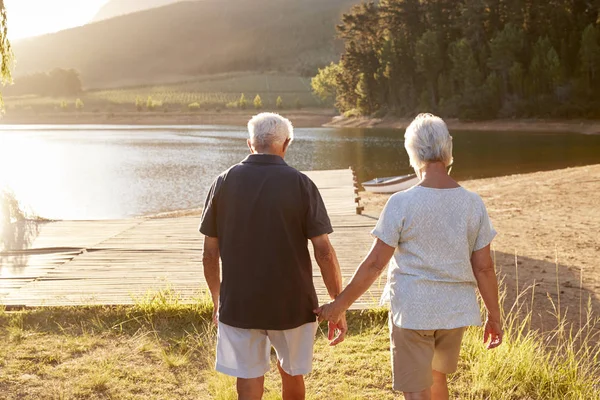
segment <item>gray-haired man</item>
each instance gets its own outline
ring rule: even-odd
[[[332,229],[323,201],[314,183],[306,176],[286,164],[283,159],[293,138],[293,129],[290,121],[276,114],[262,112],[248,122],[250,154],[245,160],[222,173],[214,182],[207,197],[199,231],[205,235],[203,263],[205,276],[215,307],[214,319],[218,326],[216,370],[236,377],[239,399],[260,399],[263,393],[264,375],[268,370],[271,344],[277,352],[278,368],[282,378],[283,399],[305,399],[305,390],[303,376],[311,371],[314,337],[318,326],[313,310],[319,306],[313,282],[311,261],[307,245],[310,240],[326,286],[331,297],[335,298],[342,290],[342,280],[337,257],[328,237]],[[329,324],[329,337],[333,346],[344,339],[347,327],[345,317],[337,324]],[[219,257],[222,262],[222,281],[220,277]]]

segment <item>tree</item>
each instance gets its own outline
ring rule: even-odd
[[[257,94],[254,99],[253,102],[254,108],[257,110],[259,110],[263,108],[263,105],[262,100],[259,94]]]
[[[238,107],[241,109],[246,109],[247,107],[247,101],[244,93],[242,93],[239,100],[238,101]]]
[[[503,30],[499,31],[490,42],[490,56],[488,60],[488,66],[493,70],[497,71],[501,78],[504,90],[504,94],[508,94],[508,74],[510,69],[517,60],[520,53],[523,47],[523,32],[510,23],[505,26]]]
[[[11,70],[13,66],[13,55],[11,45],[8,39],[8,33],[7,14],[4,3],[4,0],[0,0],[0,77],[0,82],[3,86],[12,82]],[[0,108],[3,109],[3,101],[0,93]]]
[[[530,76],[530,81],[533,87],[534,94],[536,95],[552,93],[559,82],[561,71],[560,60],[558,54],[547,37],[537,39],[539,40],[534,44],[532,60],[529,69]]]
[[[137,111],[142,111],[143,109],[143,102],[141,97],[140,96],[136,96],[135,105]]]
[[[581,68],[585,81],[590,88],[593,87],[596,80],[600,72],[600,45],[599,40],[600,34],[597,27],[590,23],[585,29],[582,34],[581,40],[580,53],[579,53],[581,64]]]
[[[438,39],[437,33],[433,31],[426,31],[416,43],[415,48],[415,59],[417,67],[417,71],[423,74],[428,84],[430,93],[430,105],[434,107],[436,106],[438,101],[437,90],[437,84],[439,75],[443,69],[443,56]]]
[[[148,111],[150,111],[154,109],[154,105],[155,107],[154,101],[151,96],[148,96],[146,103],[146,107]]]
[[[283,100],[282,100],[281,96],[278,96],[276,100],[276,108],[280,110],[284,108]]]
[[[318,96],[322,100],[336,99],[337,77],[341,72],[341,65],[331,62],[328,66],[319,69],[317,75],[311,79],[311,86],[314,94]]]
[[[77,98],[75,102],[75,108],[79,111],[83,110],[84,108],[84,102],[79,98]]]

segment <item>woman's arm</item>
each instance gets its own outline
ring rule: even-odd
[[[485,325],[484,342],[485,344],[490,338],[489,349],[499,346],[502,342],[502,328],[497,279],[493,261],[490,252],[490,245],[472,253],[471,260],[472,269],[477,282],[478,288],[485,305],[487,312],[487,320]]]
[[[366,292],[381,274],[389,262],[394,253],[395,248],[388,245],[376,238],[369,253],[357,269],[349,284],[333,302],[324,305],[313,311],[320,316],[320,318],[331,322],[336,323],[342,318],[345,312],[360,296]]]

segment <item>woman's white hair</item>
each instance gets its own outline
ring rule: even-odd
[[[262,113],[254,116],[248,123],[248,129],[252,146],[256,149],[267,149],[274,145],[282,145],[287,140],[293,141],[293,125],[289,120],[275,113]]]
[[[452,138],[444,121],[440,118],[431,114],[419,114],[406,129],[405,136],[405,148],[409,156],[411,166],[419,171],[427,164],[433,162],[442,162],[447,166],[451,165],[453,161],[452,150]]]

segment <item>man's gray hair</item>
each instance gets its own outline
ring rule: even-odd
[[[275,113],[262,113],[254,116],[248,123],[248,129],[251,142],[254,148],[263,150],[269,148],[274,145],[282,145],[287,140],[293,141],[293,125],[289,120]]]
[[[410,159],[410,165],[417,170],[421,170],[427,163],[436,162],[442,162],[447,166],[451,165],[453,161],[452,150],[452,138],[444,121],[440,118],[431,114],[419,114],[406,129],[405,136],[405,147]]]

